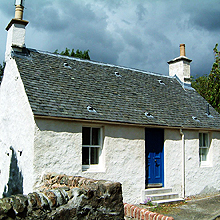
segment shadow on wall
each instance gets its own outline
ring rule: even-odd
[[[13,147],[10,147],[10,149],[12,152],[11,160],[10,164],[9,177],[7,185],[5,185],[3,195],[3,197],[8,197],[12,195],[21,194],[23,194],[23,177],[21,171],[19,171],[17,156],[15,151]]]

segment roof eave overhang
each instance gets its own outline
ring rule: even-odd
[[[193,127],[179,126],[160,125],[152,124],[142,124],[136,123],[122,122],[103,120],[84,119],[76,118],[64,117],[50,116],[38,115],[34,115],[34,118],[39,119],[53,120],[72,121],[87,124],[89,123],[94,124],[107,124],[116,125],[127,126],[142,127],[146,127],[170,129],[180,129],[193,130],[197,130],[214,131],[220,131],[220,129],[214,128]]]

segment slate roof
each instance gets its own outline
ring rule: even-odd
[[[192,89],[184,89],[181,84],[176,78],[117,66],[84,60],[32,50],[28,50],[29,54],[22,54],[15,53],[14,55],[32,110],[35,115],[80,119],[84,119],[113,122],[118,122],[145,125],[153,125],[177,127],[219,129],[220,121],[220,116],[210,105],[210,111],[211,117],[206,115],[207,102],[196,92]],[[90,111],[88,106],[92,107]],[[195,116],[197,120],[193,119]]]

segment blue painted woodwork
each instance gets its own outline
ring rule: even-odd
[[[150,184],[159,184],[164,185],[164,129],[154,128],[146,128],[145,133],[145,144],[146,172],[146,186]]]

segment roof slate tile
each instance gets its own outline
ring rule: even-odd
[[[116,122],[144,125],[151,125],[194,128],[219,129],[220,125],[220,115],[210,106],[210,112],[213,118],[206,115],[207,102],[196,92],[192,89],[184,89],[175,77],[170,77],[127,68],[121,67],[90,61],[42,52],[31,50],[29,57],[20,55],[14,55],[33,113],[37,115],[79,119],[83,119]],[[98,113],[89,112],[86,106],[92,106]],[[145,116],[145,112],[149,112],[154,117],[152,118]],[[193,120],[192,116],[196,116],[200,122]],[[64,66],[65,62],[69,66]]]

